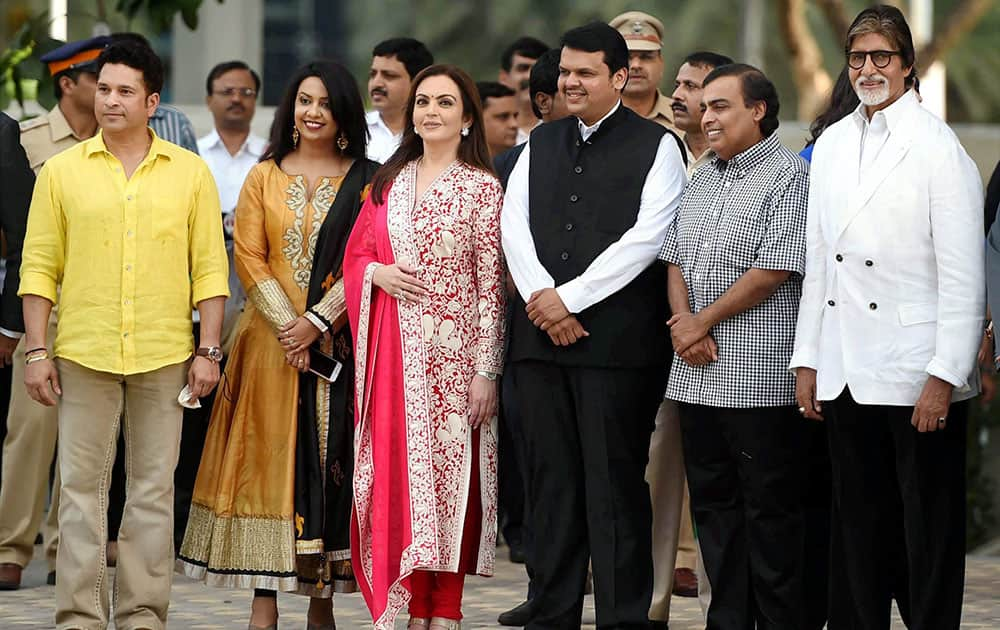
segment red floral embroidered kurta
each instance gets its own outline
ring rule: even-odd
[[[499,222],[503,192],[493,175],[456,161],[430,185],[419,201],[415,199],[416,165],[412,162],[399,173],[381,206],[369,200],[363,207],[347,247],[344,281],[349,314],[356,341],[357,415],[352,546],[355,573],[378,629],[391,628],[397,613],[409,601],[408,576],[415,569],[493,574],[496,532],[496,419],[473,431],[468,424],[468,388],[477,370],[501,372],[505,300]],[[431,290],[423,303],[399,302],[373,285],[372,277],[377,266],[398,262],[413,264]],[[460,564],[464,537],[477,536],[476,557]],[[480,486],[478,496],[470,496],[470,487]],[[466,520],[467,511],[482,518]]]

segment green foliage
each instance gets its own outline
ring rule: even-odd
[[[25,101],[35,99],[45,108],[51,108],[55,104],[52,86],[52,79],[45,65],[39,60],[40,56],[62,44],[47,35],[49,23],[47,13],[42,13],[23,24],[12,38],[12,42],[8,48],[0,52],[0,110],[6,109],[12,101],[16,101],[23,111]]]
[[[16,101],[23,111],[25,101],[35,100],[47,110],[55,105],[52,79],[45,65],[38,58],[65,43],[49,37],[48,32],[50,22],[47,12],[43,12],[24,23],[14,36],[8,48],[0,52],[0,111],[7,109],[12,101]],[[129,24],[142,14],[147,18],[154,30],[161,32],[169,30],[172,26],[175,15],[179,13],[186,26],[194,31],[198,25],[198,11],[204,0],[117,0],[115,11]],[[215,0],[220,4],[225,0]],[[99,19],[109,19],[108,15]]]
[[[988,474],[985,464],[985,449],[991,436],[1000,425],[1000,405],[995,401],[981,404],[978,400],[973,402],[970,410],[967,431],[967,490],[967,547],[970,551],[991,540],[995,536],[997,523],[994,500],[996,483]],[[996,380],[998,375],[989,375]]]
[[[137,17],[140,13],[145,12],[154,28],[160,32],[169,30],[173,24],[174,16],[179,13],[185,25],[191,30],[196,30],[198,26],[198,12],[203,0],[118,0],[115,10],[124,15],[130,21]],[[224,0],[215,0],[221,4]]]
[[[344,9],[352,36],[348,44],[349,65],[359,78],[367,75],[372,44],[392,36],[409,35],[426,42],[438,61],[455,63],[466,69],[477,80],[495,80],[499,67],[499,56],[504,47],[520,35],[532,35],[555,47],[563,31],[591,20],[607,20],[626,10],[645,11],[661,19],[665,27],[662,55],[666,64],[661,88],[669,94],[680,59],[693,50],[711,50],[742,59],[743,14],[746,3],[742,0],[717,0],[712,3],[692,0],[552,0],[543,3],[530,0],[350,0]],[[995,2],[982,21],[943,57],[948,66],[949,120],[956,122],[1000,122],[1000,47],[997,36],[1000,31],[1000,2]],[[767,12],[763,20],[763,69],[775,83],[781,97],[781,111],[785,117],[793,117],[797,109],[797,96],[786,46],[778,29],[776,2],[763,2]],[[824,56],[824,66],[834,79],[844,64],[842,36],[834,33],[816,2],[807,3],[807,18]],[[935,0],[936,24],[940,26],[961,0]],[[844,0],[848,21],[872,0]]]

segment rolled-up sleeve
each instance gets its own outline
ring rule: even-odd
[[[65,263],[66,239],[66,222],[60,202],[59,184],[47,165],[42,168],[37,177],[28,216],[28,220],[20,270],[21,278],[18,292],[18,296],[33,295],[40,296],[54,303],[57,301],[57,288],[61,282]]]
[[[228,261],[222,226],[222,217],[218,193],[213,177],[207,167],[203,165],[198,172],[198,182],[189,221],[189,246],[193,306],[204,300],[220,296],[229,297],[229,280]]]
[[[969,386],[968,378],[974,369],[977,351],[982,335],[982,324],[986,309],[985,252],[982,245],[983,225],[983,195],[981,181],[975,165],[956,140],[952,139],[950,150],[937,161],[936,176],[930,181],[930,217],[938,280],[938,303],[936,345],[934,354],[925,371],[960,388]]]

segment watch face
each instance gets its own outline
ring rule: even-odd
[[[210,349],[208,355],[212,360],[219,361],[222,359],[222,353],[221,349],[216,347]]]

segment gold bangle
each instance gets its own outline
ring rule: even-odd
[[[32,363],[41,361],[49,359],[49,357],[46,352],[46,354],[42,354],[36,355],[26,359],[25,364],[28,365]]]

